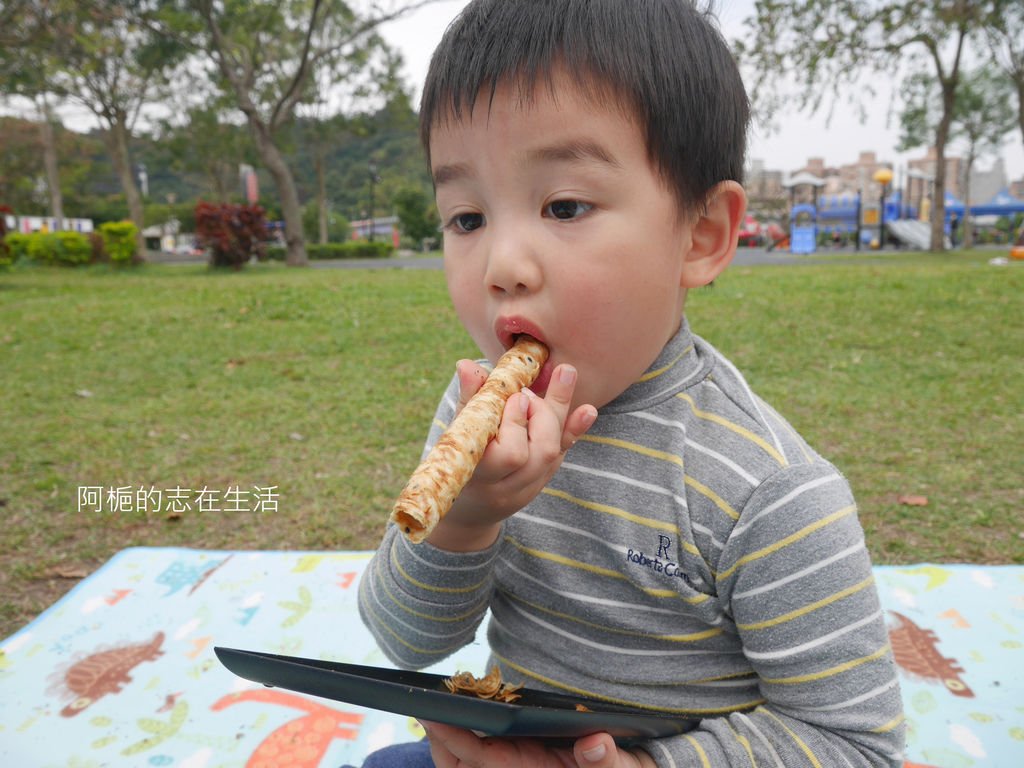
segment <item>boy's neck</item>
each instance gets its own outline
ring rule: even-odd
[[[698,382],[706,374],[704,362],[697,353],[693,335],[684,316],[678,330],[662,349],[659,355],[642,377],[609,403],[600,409],[600,413],[621,413],[640,410],[662,400],[685,384]]]

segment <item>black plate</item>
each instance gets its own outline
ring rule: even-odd
[[[452,725],[490,735],[572,740],[595,732],[606,731],[621,743],[681,734],[696,727],[698,720],[676,715],[653,713],[599,701],[522,688],[517,691],[522,697],[512,704],[449,693],[444,684],[445,676],[216,647],[215,652],[222,663],[236,675],[266,685],[288,689],[369,708]],[[584,705],[590,711],[578,711],[577,705]]]

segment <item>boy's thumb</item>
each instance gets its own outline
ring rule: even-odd
[[[613,766],[615,749],[614,743],[608,734],[601,733],[591,735],[577,741],[574,747],[574,756],[578,764],[590,768],[603,768]]]

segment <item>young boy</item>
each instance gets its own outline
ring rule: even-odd
[[[711,283],[732,260],[745,210],[742,176],[749,103],[725,42],[706,18],[683,0],[473,0],[448,30],[432,61],[422,101],[421,124],[443,225],[446,280],[460,320],[491,364],[523,332],[547,344],[551,356],[532,389],[509,398],[500,428],[468,486],[425,544],[413,545],[392,525],[360,586],[361,615],[390,659],[400,667],[419,668],[440,660],[470,641],[488,608],[491,658],[508,682],[702,719],[691,733],[618,748],[608,734],[593,734],[562,750],[531,740],[488,738],[440,724],[425,723],[429,741],[376,753],[366,766],[840,766],[899,765],[903,732],[900,692],[863,537],[847,481],[751,390],[733,366],[689,328],[682,314],[688,290]],[[428,447],[486,377],[481,365],[461,360],[429,434]]]

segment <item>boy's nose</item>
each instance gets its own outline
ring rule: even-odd
[[[537,256],[524,231],[510,232],[493,232],[493,239],[490,245],[485,280],[489,292],[496,295],[512,296],[530,293],[538,288],[541,278],[541,272]]]

